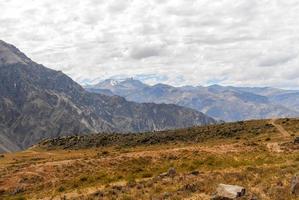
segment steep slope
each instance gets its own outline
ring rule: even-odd
[[[116,88],[122,88],[122,82],[117,82],[119,83],[111,85],[99,84],[93,87],[89,87],[86,89],[101,93],[100,89],[104,89],[109,90],[116,95],[122,96],[131,101],[141,102],[172,103],[201,111],[217,119],[221,119],[227,121],[233,121],[251,119],[255,119],[292,116],[299,116],[299,111],[296,103],[291,104],[291,102],[295,102],[296,94],[291,100],[288,95],[285,101],[279,100],[279,96],[272,96],[275,95],[282,95],[286,91],[273,88],[249,88],[229,87],[225,87],[218,85],[213,85],[208,87],[196,86],[174,87],[169,85],[159,84],[152,86],[142,87],[126,90],[119,90]],[[130,80],[126,80],[127,83]]]
[[[175,105],[141,104],[126,101],[125,99],[117,96],[111,97],[87,92],[78,84],[61,72],[52,70],[33,62],[17,49],[13,46],[0,41],[0,56],[1,60],[0,67],[0,133],[1,137],[8,141],[6,144],[13,143],[8,147],[0,144],[0,151],[11,151],[23,149],[33,144],[42,139],[55,137],[63,135],[81,134],[95,132],[140,132],[152,130],[160,130],[177,128],[214,123],[215,120],[191,109],[180,107]]]

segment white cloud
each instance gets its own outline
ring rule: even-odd
[[[299,88],[299,64],[298,51],[299,39],[298,34],[299,2],[295,0],[223,0],[219,1],[201,0],[152,0],[148,1],[132,0],[84,0],[26,0],[26,3],[18,0],[1,0],[0,5],[0,39],[4,40],[15,45],[36,61],[54,69],[63,71],[78,81],[95,80],[117,76],[140,77],[150,83],[161,82],[177,85],[192,84],[196,85],[214,83],[238,85],[251,85],[270,86],[290,88]]]

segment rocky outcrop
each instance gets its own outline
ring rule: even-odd
[[[299,196],[299,175],[296,175],[292,177],[291,184],[291,193],[297,196]]]
[[[235,185],[233,185],[219,184],[217,188],[216,192],[211,199],[212,200],[234,200],[240,197],[241,197],[245,196],[246,192],[246,189],[243,187]]]
[[[194,110],[174,105],[128,102],[124,98],[115,96],[114,97],[98,94],[88,92],[70,78],[61,72],[49,69],[32,61],[16,48],[2,41],[0,41],[0,137],[5,138],[5,142],[0,143],[0,152],[14,151],[26,148],[45,138],[52,138],[63,136],[101,132],[140,132],[180,128],[215,123],[215,120],[201,113]]]

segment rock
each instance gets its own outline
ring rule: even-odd
[[[246,190],[245,188],[240,186],[234,185],[219,184],[217,190],[216,189],[216,194],[212,196],[211,200],[233,200],[239,197],[241,197],[245,196]]]
[[[12,192],[11,194],[15,195],[21,193],[25,191],[22,187],[16,187]]]
[[[299,144],[299,137],[296,137],[294,140],[294,144]]]
[[[174,177],[176,174],[176,169],[174,168],[170,168],[167,173],[169,175],[167,176]]]
[[[165,178],[164,177],[168,176],[168,173],[166,172],[162,173],[157,177],[161,178]]]
[[[299,175],[296,175],[292,177],[291,184],[291,193],[297,196],[299,196]]]
[[[201,173],[198,171],[193,171],[188,174],[192,175],[197,176]]]
[[[175,168],[170,168],[168,171],[168,172],[163,173],[159,175],[160,178],[169,177],[174,177],[176,175],[176,171]]]

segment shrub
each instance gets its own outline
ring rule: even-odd
[[[82,182],[85,182],[89,179],[85,176],[84,176],[80,178],[81,183]]]
[[[142,174],[142,178],[149,178],[153,176],[153,174],[149,172],[145,172]]]
[[[64,192],[65,191],[65,187],[61,186],[58,188],[58,192]]]

